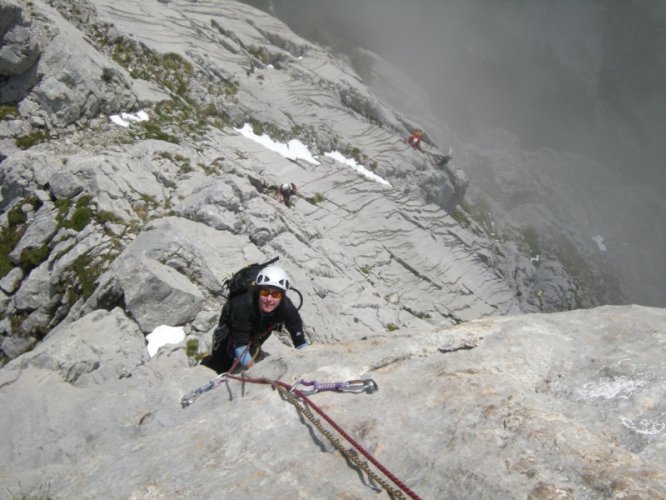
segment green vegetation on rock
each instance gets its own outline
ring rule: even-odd
[[[0,120],[8,120],[16,118],[19,116],[16,104],[0,104]]]
[[[33,197],[29,197],[22,200],[7,213],[7,226],[0,229],[0,278],[5,276],[16,266],[12,261],[9,256],[19,242],[26,229],[27,218],[21,207],[27,204],[31,205],[35,211],[41,206],[41,201]],[[20,257],[21,262],[21,266],[27,269],[31,269],[45,260],[48,256],[48,249],[41,248],[33,250],[27,249],[23,251]]]
[[[316,205],[326,200],[326,199],[322,193],[316,192],[313,196],[305,198],[308,202],[314,205]]]
[[[15,142],[16,146],[22,149],[28,149],[35,145],[46,141],[49,139],[49,135],[47,131],[38,130],[29,134],[15,138]]]
[[[70,217],[67,217],[74,202],[68,199],[56,200],[54,203],[59,212],[57,218],[60,227],[72,229],[79,232],[85,228],[91,221],[93,214],[93,210],[91,206],[91,196],[85,195],[79,198],[75,203],[75,208]]]

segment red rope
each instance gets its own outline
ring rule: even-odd
[[[228,375],[228,378],[243,382],[246,382],[269,385],[279,385],[297,395],[322,417],[341,435],[382,472],[387,477],[397,486],[409,496],[416,500],[421,500],[419,496],[407,486],[385,467],[380,463],[345,431],[330,417],[299,390],[295,389],[291,386],[283,382],[276,380],[249,378],[232,375]]]

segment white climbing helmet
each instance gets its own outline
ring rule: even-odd
[[[260,287],[269,286],[279,288],[285,292],[289,289],[290,283],[289,278],[285,271],[280,267],[274,265],[270,265],[261,270],[258,274],[256,280],[256,285]]]

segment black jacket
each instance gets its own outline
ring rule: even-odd
[[[282,329],[283,324],[289,332],[294,346],[299,347],[307,342],[303,330],[303,324],[300,314],[285,293],[278,307],[270,314],[264,314],[259,310],[258,301],[258,289],[251,288],[247,293],[231,298],[224,306],[220,321],[226,325],[236,347],[246,345],[250,342],[256,347],[264,343],[273,331]]]

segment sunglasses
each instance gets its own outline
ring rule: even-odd
[[[270,295],[272,298],[277,299],[281,299],[283,295],[283,291],[278,290],[259,289],[259,295],[263,297],[267,297]]]

